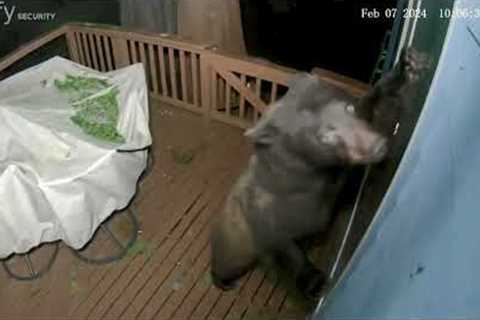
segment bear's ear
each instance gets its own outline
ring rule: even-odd
[[[283,98],[270,107],[269,110],[265,113],[260,121],[252,128],[245,132],[245,136],[249,138],[256,145],[268,146],[274,143],[275,139],[283,132],[284,132],[295,115],[296,110],[315,104],[315,96],[318,92],[320,85],[318,77],[307,73],[298,73],[291,78],[288,82],[289,89]]]
[[[295,74],[287,83],[289,88],[287,95],[302,96],[306,94],[319,88],[320,82],[318,77],[309,73],[303,72]]]
[[[278,135],[278,128],[272,124],[265,121],[265,122],[260,121],[255,127],[249,129],[245,132],[245,136],[251,140],[254,144],[264,146],[268,146],[272,145],[275,139]]]
[[[318,94],[322,93],[322,85],[318,77],[314,75],[308,73],[302,72],[304,73],[299,73],[292,77],[288,82],[289,88],[283,100],[286,105],[292,106],[298,109],[307,109],[314,108],[318,99]]]

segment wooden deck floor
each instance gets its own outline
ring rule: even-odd
[[[212,286],[208,274],[210,252],[208,244],[209,224],[213,215],[220,210],[230,187],[247,162],[249,150],[241,131],[216,122],[206,123],[200,117],[170,107],[152,104],[151,127],[155,143],[154,147],[155,163],[152,171],[141,184],[133,204],[137,210],[141,225],[139,238],[126,257],[117,262],[106,265],[89,265],[76,258],[66,247],[62,247],[55,263],[49,273],[40,279],[32,282],[20,282],[9,278],[6,273],[0,270],[0,319],[277,319],[303,319],[306,311],[304,305],[296,303],[284,286],[279,285],[279,276],[271,270],[257,269],[245,277],[238,288],[230,292],[221,292]],[[95,240],[93,251],[112,252],[116,250],[113,244],[100,234]],[[122,232],[122,222],[115,227]]]

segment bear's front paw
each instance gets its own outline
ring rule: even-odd
[[[211,273],[211,278],[213,283],[215,287],[224,291],[228,291],[233,289],[236,287],[236,283],[235,279],[222,279],[214,274],[215,273]]]
[[[321,294],[323,288],[326,283],[327,278],[325,274],[319,270],[310,270],[304,274],[297,279],[297,286],[300,291],[304,294],[306,298],[315,300],[319,298]]]
[[[402,52],[401,59],[402,70],[407,78],[408,82],[416,82],[422,75],[425,70],[430,69],[431,61],[427,55],[418,51],[411,47],[407,47],[409,48],[404,48]]]

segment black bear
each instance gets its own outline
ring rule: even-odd
[[[415,80],[423,67],[421,55],[412,49],[405,49],[396,67],[359,101],[344,91],[321,82],[317,77],[306,73],[295,76],[286,95],[272,106],[257,125],[246,132],[246,136],[253,142],[254,150],[247,169],[234,186],[226,202],[225,208],[212,228],[211,239],[212,258],[211,263],[211,273],[214,284],[224,290],[233,288],[236,280],[253,268],[261,255],[273,255],[290,268],[301,291],[310,296],[317,294],[325,280],[324,274],[315,268],[296,243],[304,237],[323,230],[328,224],[337,193],[342,184],[345,167],[353,165],[375,163],[383,159],[387,151],[387,140],[395,120],[404,105],[404,88]],[[393,108],[383,122],[381,117],[388,113],[389,107]],[[375,119],[375,129],[371,124]]]

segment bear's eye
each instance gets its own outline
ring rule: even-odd
[[[350,104],[351,105],[347,105],[346,108],[347,113],[354,114],[355,112],[355,108],[354,106]]]

